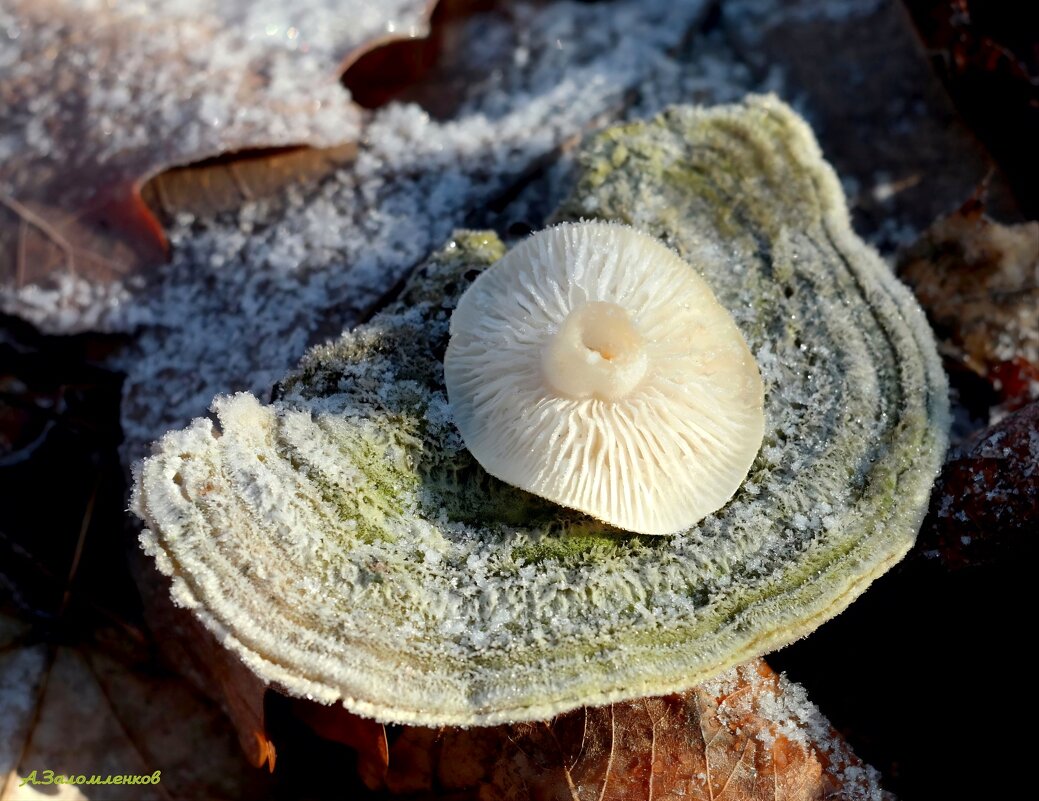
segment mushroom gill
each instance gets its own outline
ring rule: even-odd
[[[744,479],[762,441],[762,377],[736,324],[695,270],[657,240],[626,226],[601,222],[565,223],[529,237],[476,279],[459,300],[451,319],[451,339],[444,359],[445,385],[456,423],[470,452],[489,474],[562,505],[577,509],[619,528],[642,534],[671,534],[684,529],[723,506]]]

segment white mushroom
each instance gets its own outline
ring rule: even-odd
[[[451,320],[451,337],[444,361],[446,386],[455,421],[469,450],[491,476],[629,531],[662,535],[681,531],[724,505],[744,480],[761,444],[764,426],[762,381],[752,354],[735,323],[694,268],[655,239],[624,225],[592,222],[559,225],[529,237],[477,278],[461,298]]]

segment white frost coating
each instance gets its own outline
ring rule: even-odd
[[[880,787],[880,775],[876,769],[857,760],[846,741],[837,734],[832,724],[809,699],[805,688],[782,675],[772,678],[763,676],[755,663],[744,663],[700,684],[698,689],[709,697],[725,699],[716,712],[724,725],[735,727],[752,715],[769,722],[753,735],[760,746],[772,750],[779,736],[804,748],[818,749],[826,770],[840,785],[840,794],[826,796],[844,801],[895,801],[893,797]]]
[[[49,332],[136,331],[144,323],[160,340],[143,342],[140,365],[146,373],[159,368],[187,402],[179,414],[141,436],[146,441],[200,413],[215,393],[235,388],[260,388],[302,355],[308,333],[321,326],[315,341],[344,326],[459,226],[500,192],[583,132],[623,115],[634,100],[641,114],[655,114],[664,104],[694,97],[711,103],[735,100],[754,86],[743,64],[688,65],[674,51],[705,13],[706,0],[615,0],[608,15],[583,3],[517,4],[455,24],[456,45],[442,57],[447,71],[467,76],[457,106],[447,118],[432,119],[415,104],[395,105],[361,117],[336,79],[336,56],[323,63],[307,39],[316,29],[352,33],[348,44],[394,29],[394,36],[411,31],[420,2],[287,0],[268,37],[257,21],[246,40],[235,24],[214,29],[214,15],[194,17],[175,2],[154,15],[136,15],[124,23],[90,26],[97,18],[57,0],[0,2],[0,190],[26,203],[29,192],[54,184],[64,203],[79,185],[119,185],[128,171],[139,177],[137,154],[153,164],[156,149],[173,148],[175,157],[162,156],[161,164],[182,163],[241,146],[272,146],[291,143],[330,144],[362,138],[357,167],[331,178],[313,195],[294,189],[273,203],[248,204],[237,214],[179,221],[170,232],[172,264],[162,267],[145,289],[128,285],[130,278],[88,275],[89,262],[49,283],[19,288],[0,285],[0,310],[24,317]],[[242,326],[255,338],[258,306],[266,316],[265,342],[252,342],[222,364],[209,366],[209,342],[237,343]],[[121,173],[84,182],[73,176],[95,170],[82,162],[93,151],[106,151]],[[74,149],[54,138],[44,121],[69,120],[76,132]],[[313,24],[294,23],[298,38],[289,40],[286,26],[298,7]],[[327,329],[314,309],[348,312]],[[79,118],[84,107],[106,123],[95,131]],[[553,197],[539,201],[545,214],[561,196],[558,186]],[[84,72],[97,72],[97,82],[68,80]],[[238,0],[219,19],[237,20]],[[136,410],[125,417],[131,429],[141,424]],[[166,391],[148,402],[169,405]],[[111,75],[112,52],[118,53],[119,69]],[[259,78],[242,65],[260,67]]]
[[[759,39],[764,31],[782,22],[791,21],[813,22],[817,21],[838,22],[867,17],[875,13],[886,4],[888,0],[784,0],[780,3],[773,0],[726,0],[725,12],[733,20],[738,20],[741,33],[752,40]]]
[[[172,229],[173,258],[146,288],[126,288],[115,297],[97,283],[62,286],[59,292],[0,296],[0,304],[49,330],[74,331],[89,311],[89,325],[101,330],[136,331],[135,344],[113,365],[127,373],[122,416],[127,463],[143,455],[149,442],[203,413],[216,394],[244,389],[263,397],[310,345],[354,324],[389,287],[461,226],[491,223],[483,215],[488,205],[565,143],[625,112],[624,95],[639,87],[641,113],[655,113],[661,105],[688,96],[685,80],[701,82],[695,96],[717,103],[743,96],[751,82],[746,70],[725,60],[710,70],[678,62],[669,52],[702,14],[703,3],[674,4],[671,0],[616,0],[606,16],[595,6],[567,3],[535,8],[517,3],[507,20],[495,15],[478,15],[462,26],[456,50],[444,57],[463,60],[457,69],[465,74],[500,58],[503,67],[467,85],[462,106],[448,119],[434,119],[415,104],[393,104],[375,112],[365,131],[356,163],[311,190],[290,189],[282,198],[245,205],[239,212],[201,219],[186,216]],[[537,183],[502,219],[541,221],[568,188],[562,179],[548,189]]]
[[[451,319],[451,339],[445,359],[445,381],[457,424],[469,449],[489,474],[555,502],[587,513],[615,526],[643,534],[669,534],[682,530],[723,506],[744,479],[761,443],[764,425],[762,380],[754,359],[733,320],[693,268],[656,240],[629,227],[602,222],[559,225],[527,239],[479,277],[462,297]]]
[[[137,152],[194,160],[232,148],[303,142],[333,144],[356,134],[357,115],[349,111],[349,95],[337,82],[342,61],[369,41],[424,35],[428,0],[185,0],[130,2],[93,0],[15,0],[0,10],[0,30],[6,34],[0,60],[7,91],[3,147],[19,157],[22,172],[26,162],[103,169],[138,162]],[[89,72],[90,80],[43,83],[45,77],[73,67]],[[63,128],[78,121],[73,132]]]
[[[305,144],[327,146],[357,139],[363,116],[339,81],[342,66],[371,43],[424,34],[431,0],[35,0],[6,0],[0,4],[0,214],[7,225],[15,214],[35,228],[41,218],[52,223],[54,244],[91,242],[78,224],[110,203],[130,204],[136,186],[160,170],[243,149]],[[106,286],[128,268],[118,251],[95,254],[84,244],[78,253],[65,256],[64,287],[53,277],[22,271],[0,278],[16,288],[38,289],[28,305],[54,295],[63,299],[63,316],[49,322],[51,328],[81,330],[98,324],[94,312],[120,298]]]

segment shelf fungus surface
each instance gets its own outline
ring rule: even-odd
[[[491,477],[466,449],[447,404],[443,363],[452,311],[467,286],[505,251],[493,234],[465,233],[415,271],[400,297],[365,325],[309,353],[266,405],[245,394],[216,399],[209,418],[167,435],[137,468],[133,507],[147,524],[141,542],[172,581],[172,593],[262,678],[293,694],[306,695],[382,720],[433,725],[476,725],[547,718],[571,708],[686,689],[732,665],[797,639],[840,611],[911,547],[945,448],[948,410],[944,377],[924,315],[878,256],[853,235],[838,183],[803,120],[768,96],[717,109],[674,108],[656,119],[606,130],[584,148],[577,187],[559,211],[559,220],[594,217],[629,224],[665,243],[696,269],[737,324],[759,366],[764,385],[764,440],[745,479],[727,505],[671,537],[627,533]]]

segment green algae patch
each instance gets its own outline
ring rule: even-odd
[[[840,187],[804,122],[775,98],[752,98],[734,107],[672,109],[654,120],[609,129],[584,146],[577,188],[557,213],[560,219],[598,218],[629,223],[669,244],[703,276],[751,346],[766,386],[764,443],[746,480],[728,504],[690,529],[669,537],[633,536],[502,483],[486,474],[464,448],[445,396],[442,363],[453,306],[472,280],[505,252],[494,234],[463,231],[415,272],[398,298],[364,325],[313,351],[277,387],[270,405],[244,394],[216,399],[214,417],[167,435],[135,470],[134,510],[146,523],[141,543],[172,581],[172,593],[262,678],[290,693],[337,703],[379,720],[434,725],[482,725],[544,718],[580,706],[683,690],[734,664],[801,637],[841,610],[911,547],[946,445],[946,386],[930,331],[913,299],[878,256],[852,233]]]

